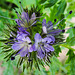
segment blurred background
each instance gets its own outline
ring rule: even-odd
[[[23,71],[22,73],[22,68],[20,67],[21,68],[16,68],[17,63],[17,59],[13,61],[9,60],[7,63],[5,59],[2,58],[4,58],[4,54],[1,54],[2,48],[0,47],[0,75],[75,75],[75,29],[70,29],[68,30],[64,33],[65,39],[65,40],[67,43],[67,45],[63,44],[64,45],[60,45],[55,47],[55,51],[57,55],[57,57],[55,56],[54,55],[51,59],[52,64],[50,64],[50,67],[46,65],[43,68],[41,65],[41,71],[40,71],[34,67],[34,69],[30,71],[29,69],[25,69],[24,73]],[[66,16],[69,12],[71,10],[74,12],[70,15],[59,24],[58,27],[61,29],[67,28],[75,26],[75,0],[0,0],[0,16],[2,16],[15,19],[17,18],[17,16],[14,10],[15,7],[18,11],[20,10],[20,6],[19,1],[21,1],[23,8],[26,8],[26,6],[29,10],[32,5],[37,6],[38,4],[38,8],[41,8],[41,12],[43,13],[42,16],[45,16],[44,19],[45,17],[48,23],[49,20],[53,22],[56,17],[57,21],[59,21]],[[6,18],[4,18],[0,17],[0,39],[3,38],[1,34],[2,34],[2,30],[6,27],[4,23],[8,21],[9,21],[11,25],[13,22],[13,21]],[[0,42],[0,45],[1,47],[3,43]],[[43,18],[39,19],[42,21]]]

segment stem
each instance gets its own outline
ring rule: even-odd
[[[75,51],[75,49],[71,48],[69,45],[61,44],[59,45],[62,46],[72,50],[73,51]]]

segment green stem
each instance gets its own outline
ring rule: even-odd
[[[60,46],[62,46],[72,50],[75,51],[75,49],[74,49],[69,46],[64,44],[60,44]]]

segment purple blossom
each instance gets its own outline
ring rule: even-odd
[[[49,35],[52,36],[50,35],[54,36],[60,34],[60,32],[63,30],[57,29],[53,29],[54,27],[53,28],[53,24],[50,20],[46,25],[46,21],[47,20],[43,19],[42,26],[43,33],[48,35],[49,37]]]
[[[24,10],[20,16],[18,13],[17,11],[17,13],[18,19],[15,19],[16,22],[20,27],[27,28],[31,26],[36,23],[35,19],[36,19],[35,13],[34,12],[31,16],[31,18],[29,18],[28,12],[24,12]]]
[[[54,48],[50,45],[52,41],[53,43],[55,40],[50,37],[48,37],[42,38],[39,33],[36,33],[34,38],[35,40],[35,42],[33,46],[34,51],[37,51],[37,57],[41,59],[45,57],[46,55],[47,53],[48,55],[48,52],[54,51]]]
[[[15,55],[20,54],[21,57],[23,57],[30,52],[34,51],[33,50],[31,43],[30,45],[31,41],[30,38],[26,35],[28,34],[24,34],[23,32],[18,32],[16,40],[17,38],[18,42],[16,42],[12,45],[12,49],[15,50],[19,50],[19,52]]]

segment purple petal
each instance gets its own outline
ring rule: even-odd
[[[47,37],[43,39],[42,38],[42,42],[47,42],[48,43],[52,42],[52,39],[48,37]]]
[[[27,41],[27,43],[30,43],[31,41],[29,37],[27,37],[26,36],[25,41]]]
[[[28,13],[27,13],[23,11],[21,15],[23,19],[27,20],[28,22],[29,18],[29,17]]]
[[[53,24],[50,20],[47,24],[47,27],[49,27],[53,26]]]
[[[32,52],[33,51],[33,47],[31,46],[29,50],[29,52]]]
[[[35,42],[32,47],[33,47],[33,51],[36,51],[37,49],[35,45]]]
[[[38,58],[43,59],[45,55],[45,54],[41,48],[39,47],[37,52],[38,52],[37,56]]]
[[[47,20],[43,19],[42,26],[46,26],[46,21]]]
[[[24,57],[27,53],[28,55],[28,50],[26,46],[22,48],[20,54],[21,57]]]
[[[30,21],[34,22],[36,18],[36,16],[34,12],[31,17]]]
[[[35,40],[35,42],[40,42],[42,38],[41,37],[39,33],[36,33],[34,38]]]
[[[54,51],[54,48],[48,44],[45,44],[44,47],[47,52]]]
[[[28,35],[26,34],[25,34],[22,32],[16,32],[18,33],[17,36],[17,40],[20,41],[24,41],[26,36]]]
[[[15,19],[16,23],[21,27],[25,27],[24,21],[23,21],[19,19]]]
[[[53,40],[50,42],[53,42],[49,44],[53,44],[55,41],[55,37],[54,36],[48,35],[47,37],[51,38]]]
[[[20,19],[15,19],[16,23],[21,27],[19,20]]]
[[[26,28],[22,27],[17,28],[19,29],[19,31],[24,33],[28,35],[30,35],[30,33],[26,31]]]
[[[47,33],[47,29],[46,26],[42,26],[43,33],[47,34],[45,33]]]
[[[24,45],[23,42],[17,42],[13,44],[12,47],[13,50],[21,50],[19,49],[23,48]]]

